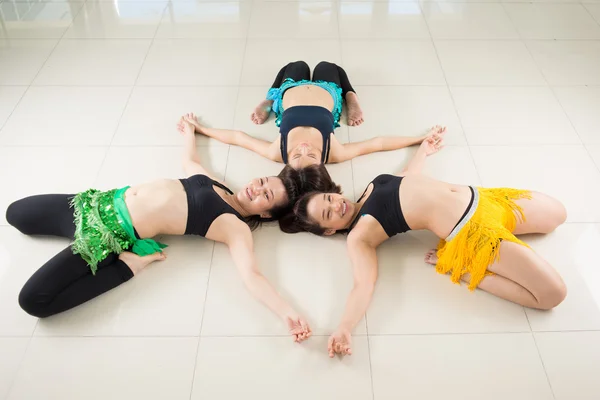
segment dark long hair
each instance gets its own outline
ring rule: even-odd
[[[317,191],[313,191],[305,194],[299,198],[292,209],[292,211],[279,220],[280,228],[283,232],[288,233],[309,232],[321,236],[328,230],[322,227],[321,227],[319,223],[308,216],[308,203],[314,196],[325,193],[336,193],[341,194],[342,192],[340,186],[335,186],[329,190]]]
[[[275,207],[270,210],[271,218],[261,218],[260,215],[254,215],[246,218],[246,222],[249,226],[251,230],[255,230],[263,223],[278,220],[282,229],[282,221],[292,215],[294,205],[300,197],[309,192],[340,192],[340,187],[331,178],[327,170],[323,164],[318,164],[295,170],[287,164],[277,176],[283,182],[288,200],[284,205]]]

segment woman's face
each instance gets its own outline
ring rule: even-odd
[[[236,194],[237,199],[244,209],[252,215],[259,215],[263,218],[270,218],[269,210],[279,206],[284,206],[288,201],[288,197],[283,182],[279,178],[271,176],[272,177],[255,178]]]
[[[288,155],[288,164],[295,169],[300,169],[306,167],[310,165],[320,164],[321,156],[322,152],[314,147],[308,143],[301,143],[291,150]]]
[[[332,234],[336,231],[346,229],[352,221],[355,209],[354,204],[349,200],[345,198],[340,194],[334,193],[320,193],[311,197],[307,205],[307,211],[310,218],[318,223],[323,228],[327,229],[326,235]]]

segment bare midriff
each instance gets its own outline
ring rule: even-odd
[[[188,212],[187,196],[183,186],[179,180],[170,180],[164,179],[130,187],[125,194],[125,201],[131,217],[133,225],[141,238],[150,238],[159,234],[178,235],[183,235],[186,229]]]
[[[403,214],[408,225],[414,230],[426,229],[431,231],[441,238],[446,238],[451,232],[463,215],[471,200],[471,192],[468,186],[446,183],[421,175],[409,175],[404,177],[400,187],[400,202]]]

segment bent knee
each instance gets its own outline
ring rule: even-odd
[[[39,294],[35,291],[29,288],[27,283],[22,289],[18,297],[18,301],[21,308],[27,313],[32,316],[39,318],[44,318],[52,314],[47,314],[46,307],[46,302],[42,301]]]
[[[22,200],[17,200],[9,205],[4,216],[9,224],[24,233],[23,229],[27,224],[27,217],[29,213],[25,212],[25,207],[22,207]]]
[[[552,208],[549,214],[547,219],[549,232],[553,231],[559,226],[566,222],[567,216],[567,211],[563,203],[556,199],[551,198],[552,204]]]
[[[538,299],[539,304],[538,308],[544,310],[550,310],[554,308],[563,302],[567,295],[567,288],[565,284],[562,279],[550,285]]]

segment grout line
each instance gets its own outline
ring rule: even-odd
[[[216,246],[216,242],[213,241],[213,247],[211,257],[206,289],[204,301],[201,321],[196,352],[195,360],[190,389],[189,399],[192,399],[194,385],[198,360],[199,349],[202,338],[202,331],[208,297],[209,290],[215,250]],[[243,51],[244,51],[241,64],[240,72],[238,80],[238,91],[234,106],[237,108],[237,104],[239,100],[241,88],[239,86],[243,72],[248,40],[248,31],[250,27],[250,21],[248,21],[248,25],[244,47]],[[231,145],[228,145],[227,149],[227,153],[225,161],[225,168],[223,174],[223,181],[226,182],[226,180],[229,162],[229,156],[231,149]],[[231,125],[233,129],[235,122],[236,113],[234,108]],[[252,3],[252,9],[250,17],[251,18],[254,8]]]
[[[429,23],[424,16],[424,20],[428,30],[430,36],[430,40],[434,49],[441,70],[445,80],[446,84],[445,86],[450,96],[454,111],[457,117],[470,157],[479,181],[479,185],[483,186],[483,181],[473,155],[472,151],[472,147],[469,142],[457,105],[451,89],[447,79],[446,73],[440,58],[436,43],[431,32],[430,28]],[[419,8],[421,5],[419,2]]]
[[[526,48],[535,65],[541,73],[554,98],[562,109],[563,113],[569,122],[573,130],[576,134],[580,142],[580,146],[584,146],[583,147],[593,165],[595,166],[597,171],[600,172],[600,166],[595,161],[589,149],[587,144],[585,143],[577,129],[556,92],[555,87],[550,84],[540,65],[538,63],[532,53],[526,41],[523,42]],[[595,20],[589,11],[586,7],[583,8],[589,13],[591,17]],[[588,87],[588,85],[580,85],[580,87]],[[600,23],[597,20],[596,22],[600,25]]]
[[[587,13],[592,19],[594,21],[595,21],[598,26],[600,26],[600,19],[597,20],[591,12],[586,5],[593,5],[594,3],[589,3],[580,2],[576,4],[579,4],[584,8]],[[595,3],[596,4],[598,4],[599,3]]]
[[[202,310],[202,314],[200,326],[200,330],[198,333],[198,337],[196,353],[194,361],[194,368],[192,372],[192,377],[191,382],[189,400],[192,397],[196,371],[200,344],[202,336],[201,334],[202,330],[206,307],[208,295],[210,279],[215,249],[215,243],[213,240],[213,246],[211,254],[211,257],[207,279],[207,283],[206,288],[204,302]]]
[[[40,335],[30,337],[32,338],[43,338],[47,339],[58,338],[81,338],[92,339],[97,338],[108,339],[143,338],[166,339],[191,338],[289,338],[288,334],[219,334],[197,335],[81,335],[83,334],[71,335],[66,334],[64,335]],[[600,333],[600,329],[592,330],[565,330],[521,331],[460,332],[415,333],[390,333],[364,334],[353,333],[352,337],[432,337],[461,336],[465,335],[472,336],[477,335],[481,336],[486,335],[513,335],[536,334],[559,333]],[[330,334],[313,334],[311,337],[329,338]],[[0,336],[0,339],[5,338],[22,338],[26,340],[27,336],[12,336]]]
[[[366,328],[367,336],[366,334],[367,342],[368,360],[369,364],[370,380],[371,386],[372,400],[376,399],[375,398],[374,385],[373,374],[372,361],[372,357],[370,345],[370,336],[368,328],[368,320],[366,312],[365,314],[365,320]]]
[[[5,390],[6,399],[8,399],[11,392],[18,378],[19,374],[20,373],[24,363],[32,341],[34,337],[32,331],[32,335],[29,338],[27,345],[19,363],[18,364],[15,374],[7,388],[6,392]],[[37,322],[36,325],[37,327]]]
[[[543,358],[539,349],[536,338],[534,333],[532,331],[531,335],[532,337],[541,363],[550,389],[554,399],[556,399],[556,396],[546,368],[544,363]]]
[[[13,86],[27,86],[26,90],[23,93],[9,114],[5,121],[0,127],[0,138],[2,135],[2,130],[20,104],[23,99],[27,93],[33,85],[33,83],[37,78],[47,63],[66,34],[73,24],[73,23],[85,7],[86,0],[84,0],[82,5],[77,12],[73,17],[71,21],[60,37],[51,39],[45,38],[35,39],[37,38],[1,38],[6,40],[21,41],[43,40],[48,41],[52,40],[56,42],[54,46],[44,61],[31,81],[26,85],[10,85]],[[4,3],[4,1],[0,0],[0,4]]]
[[[94,181],[94,185],[96,185],[109,154],[113,144],[115,138],[121,123],[124,115],[129,105],[132,95],[145,64],[148,56],[152,48],[157,33],[160,26],[160,20],[155,30],[154,35],[150,42],[142,63],[141,64],[137,75],[131,87],[129,95],[125,104],[107,148],[105,155],[99,167]],[[161,16],[161,21],[167,7],[168,3],[166,3],[163,9]],[[124,85],[125,87],[129,87],[129,85]],[[148,41],[147,38],[142,40]]]

